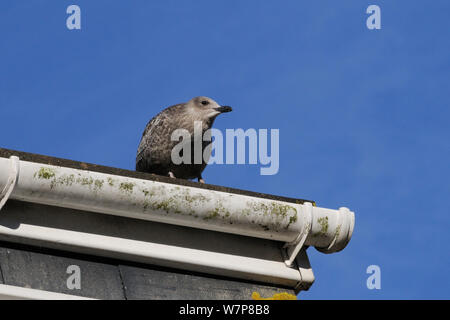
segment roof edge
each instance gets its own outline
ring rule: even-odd
[[[0,157],[4,158],[8,158],[12,156],[17,156],[21,160],[43,164],[65,167],[121,176],[154,181],[177,185],[187,186],[197,188],[243,195],[267,199],[287,202],[299,204],[303,204],[309,202],[315,205],[315,201],[281,196],[227,187],[209,184],[204,184],[187,180],[167,177],[154,174],[140,172],[100,165],[60,158],[25,152],[2,148],[0,148]]]

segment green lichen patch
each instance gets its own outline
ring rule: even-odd
[[[225,219],[230,217],[231,215],[230,211],[224,207],[224,206],[221,200],[218,200],[215,205],[214,209],[209,212],[203,219],[206,220],[208,220],[216,218],[220,218]]]
[[[288,212],[292,211],[297,212],[296,208],[293,207],[289,205],[282,204],[275,202],[271,202],[270,204],[260,203],[256,203],[252,205],[254,211],[262,213],[264,215],[272,215],[283,218],[287,217],[288,213]]]
[[[139,187],[139,192],[143,194],[144,198],[140,204],[143,212],[155,211],[159,211],[168,215],[173,214],[180,214],[205,220],[205,221],[220,220],[231,224],[239,222],[242,218],[250,220],[252,216],[257,218],[251,222],[267,231],[279,231],[284,230],[297,221],[297,210],[295,206],[275,201],[248,201],[240,213],[235,213],[230,211],[227,205],[228,198],[221,197],[217,198],[186,188],[159,186],[148,186],[146,187]],[[199,215],[198,210],[202,211],[206,207],[210,208],[209,211]],[[127,189],[123,183],[120,189],[127,190],[131,190],[131,185]]]
[[[170,198],[160,201],[145,201],[144,204],[144,210],[145,210],[150,207],[151,209],[156,210],[163,211],[167,214],[172,213],[178,214],[182,213],[175,198],[174,197],[170,197]]]
[[[192,208],[196,206],[200,206],[206,204],[210,199],[206,197],[202,194],[196,194],[192,195],[189,189],[185,189],[180,193],[179,202],[181,206]],[[177,190],[176,188],[173,189]]]
[[[92,186],[93,182],[94,184],[94,179],[91,177],[80,177],[82,178],[77,178],[76,182],[81,185],[84,186]]]
[[[52,189],[58,186],[65,186],[67,187],[72,186],[73,183],[75,183],[75,177],[73,174],[69,175],[63,174],[63,175],[57,178],[55,176],[53,179],[50,186],[51,188]]]
[[[94,179],[89,176],[84,176],[79,173],[77,175],[73,174],[63,174],[57,177],[55,170],[49,168],[43,167],[33,175],[36,178],[50,180],[50,188],[53,189],[59,186],[71,187],[74,184],[78,184],[82,186],[87,186],[90,188],[94,187],[94,191],[98,191],[102,188],[104,184],[104,180],[98,179]]]
[[[105,180],[101,180],[97,179],[94,181],[94,185],[96,190],[99,190],[103,187],[104,181]]]
[[[218,215],[219,217],[219,210],[220,209],[216,208],[214,210],[209,213],[209,214],[204,217],[203,216],[203,220],[208,220],[216,218]]]
[[[114,187],[114,179],[113,179],[110,177],[108,177],[107,180],[108,184],[110,187]]]
[[[321,230],[319,232],[320,235],[326,235],[326,234],[328,230],[329,225],[328,221],[328,217],[322,217],[317,220],[317,221],[321,226]]]
[[[35,179],[37,177],[40,179],[44,179],[48,180],[53,178],[54,176],[55,178],[55,172],[53,169],[44,167],[41,167],[39,171],[34,174]]]
[[[296,222],[297,220],[297,215],[293,215],[295,216],[291,216],[289,219],[289,225]]]
[[[341,230],[341,226],[339,225],[336,229],[335,234],[335,238],[339,237],[339,235]]]
[[[168,200],[163,200],[165,201],[156,202],[152,203],[152,208],[153,208],[157,210],[162,210],[166,212],[167,213],[169,213],[170,209],[170,201]]]
[[[139,188],[140,192],[144,193],[145,199],[142,203],[143,211],[151,210],[162,211],[168,214],[183,214],[197,218],[196,210],[210,200],[209,198],[200,193],[193,194],[189,189],[182,189],[178,186],[169,189],[163,186],[153,186],[155,187]],[[211,219],[219,214],[219,212],[212,212],[204,219]]]
[[[151,197],[155,195],[155,191],[152,189],[141,189],[141,190],[145,197]]]
[[[138,187],[139,191],[143,193],[145,198],[141,203],[144,214],[148,210],[162,211],[168,214],[180,214],[186,211],[187,204],[183,200],[184,198],[179,194],[174,193],[169,191],[166,187],[162,186],[147,187],[149,188]],[[121,190],[131,193],[135,184],[123,184],[123,182],[120,186]],[[173,195],[167,198],[169,194],[173,194]]]
[[[120,184],[119,189],[124,192],[127,193],[132,193],[135,185],[134,183],[128,183],[124,182]]]
[[[281,228],[288,229],[291,224],[297,221],[297,209],[290,205],[279,203],[274,201],[269,203],[253,202],[248,203],[247,205],[249,209],[244,209],[242,214],[249,214],[250,211],[259,215],[263,215],[264,219],[270,218],[271,222],[270,224],[264,224],[263,230],[266,230],[267,228],[277,230]]]

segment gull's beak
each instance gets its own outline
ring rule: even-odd
[[[231,112],[232,110],[233,109],[229,106],[220,106],[222,107],[215,108],[215,110],[221,113]]]

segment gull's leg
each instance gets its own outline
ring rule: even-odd
[[[201,183],[205,184],[205,180],[201,177],[203,176],[199,176],[198,178],[198,182]]]

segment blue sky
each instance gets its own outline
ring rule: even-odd
[[[356,213],[356,225],[352,240],[343,252],[325,255],[310,247],[309,253],[316,280],[310,291],[301,293],[300,299],[449,299],[449,228],[450,96],[449,77],[450,29],[448,25],[449,1],[297,1],[99,1],[2,0],[0,6],[0,147],[8,148],[129,169],[133,169],[136,149],[146,122],[164,107],[201,95],[210,96],[221,104],[232,105],[235,110],[216,119],[215,128],[275,128],[280,130],[280,170],[276,176],[260,176],[258,165],[214,165],[205,169],[204,176],[209,183],[274,194],[316,200],[318,206],[330,208],[348,207]],[[70,31],[66,28],[66,7],[74,3],[81,7],[82,29]],[[372,3],[381,7],[382,30],[366,29],[366,9]],[[366,269],[370,264],[381,267],[381,290],[368,290]]]

